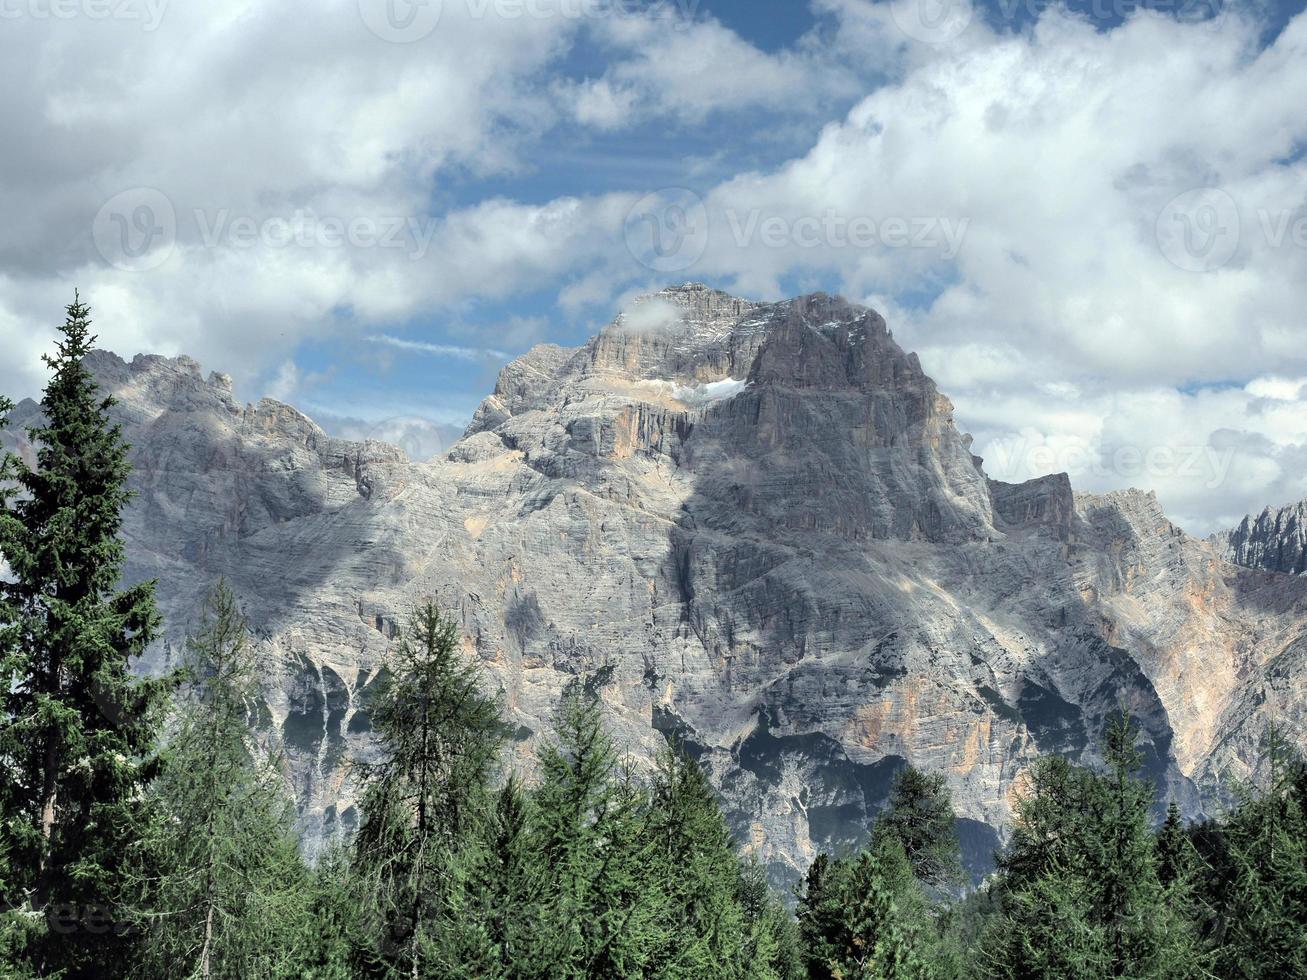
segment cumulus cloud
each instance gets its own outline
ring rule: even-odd
[[[1217,29],[1140,11],[1109,31],[1055,8],[1021,31],[994,31],[977,18],[942,44],[918,44],[890,3],[813,0],[823,26],[777,51],[762,51],[709,16],[657,14],[595,18],[473,17],[472,5],[446,3],[438,27],[412,43],[390,43],[367,29],[357,0],[222,1],[168,8],[153,32],[132,21],[9,19],[0,38],[0,76],[11,95],[0,108],[0,209],[0,391],[36,393],[41,352],[75,283],[93,304],[102,343],[121,352],[185,353],[291,398],[306,394],[293,354],[305,341],[371,337],[448,357],[496,355],[542,338],[546,322],[536,313],[503,316],[489,332],[457,325],[476,305],[551,295],[562,318],[589,323],[626,308],[625,329],[666,327],[667,310],[628,307],[632,290],[703,278],[754,298],[779,298],[796,283],[822,283],[878,307],[952,398],[998,476],[1018,478],[1061,467],[1089,490],[1134,483],[1155,489],[1187,528],[1200,531],[1266,503],[1305,496],[1303,283],[1307,282],[1307,121],[1298,102],[1307,85],[1307,14],[1294,17],[1268,47],[1260,23],[1230,10]],[[623,193],[502,195],[561,124],[611,135],[654,119],[710,142],[775,139],[757,120],[819,115],[843,100],[853,110],[829,122],[799,157],[671,193],[654,185]],[[1221,481],[1161,462],[1164,448],[1211,450],[1230,463]],[[605,57],[596,77],[568,77],[559,66],[582,37]],[[452,335],[434,339],[405,330],[439,310]],[[1153,470],[1124,471],[1130,448],[1155,448]],[[489,177],[500,195],[470,200],[455,191]]]
[[[616,329],[627,333],[648,334],[673,331],[683,323],[680,309],[674,304],[656,296],[639,300],[621,314],[616,322]]]
[[[1009,479],[1065,468],[1088,490],[1135,484],[1155,489],[1186,526],[1199,531],[1271,499],[1304,495],[1301,428],[1286,417],[1303,409],[1294,382],[1268,378],[1272,369],[1296,377],[1307,369],[1303,306],[1307,250],[1292,238],[1302,234],[1307,166],[1299,150],[1307,133],[1297,94],[1307,89],[1307,18],[1301,14],[1263,51],[1257,46],[1261,25],[1230,13],[1219,31],[1141,12],[1110,32],[1052,9],[1028,33],[996,35],[976,23],[954,43],[914,54],[899,80],[881,87],[823,133],[810,152],[773,172],[740,175],[704,195],[711,231],[698,269],[756,295],[779,296],[785,282],[812,272],[834,277],[847,293],[885,309],[898,335],[958,403],[960,423],[976,430],[981,453],[1021,461],[997,467]],[[1195,470],[1165,461],[1166,451],[1212,451],[1222,458]],[[1152,468],[1129,465],[1131,443],[1155,450]],[[961,230],[961,247],[949,257],[950,230]],[[1124,446],[1128,466],[1110,462]]]
[[[411,460],[423,462],[438,456],[461,436],[462,426],[438,421],[419,416],[401,416],[372,421],[351,417],[340,417],[327,412],[319,412],[313,417],[329,434],[353,441],[374,440],[400,447]]]

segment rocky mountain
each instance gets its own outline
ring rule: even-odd
[[[1307,575],[1307,501],[1277,509],[1268,507],[1258,516],[1248,515],[1235,529],[1213,536],[1210,540],[1227,560],[1240,565],[1293,575]]]
[[[577,350],[541,345],[506,367],[463,438],[439,459],[417,464],[388,444],[337,440],[286,404],[239,405],[227,379],[184,358],[96,356],[94,371],[115,394],[133,451],[137,497],[127,521],[132,577],[157,578],[169,630],[150,667],[170,661],[213,581],[224,575],[244,602],[267,674],[261,727],[283,746],[310,842],[351,826],[355,788],[345,759],[369,751],[367,700],[407,609],[433,595],[459,619],[467,652],[485,665],[516,731],[510,761],[527,769],[564,683],[578,673],[607,669],[609,720],[622,745],[643,761],[674,736],[708,766],[739,836],[782,880],[799,874],[817,851],[859,838],[905,762],[947,774],[970,856],[982,861],[1002,833],[1027,766],[1043,751],[1092,760],[1106,718],[1124,704],[1140,721],[1149,772],[1192,814],[1218,804],[1231,776],[1247,775],[1264,722],[1274,717],[1302,739],[1307,728],[1307,580],[1238,566],[1171,524],[1149,493],[1076,494],[1063,474],[1014,485],[988,480],[944,397],[875,312],[821,294],[762,305],[689,284],[653,296]]]

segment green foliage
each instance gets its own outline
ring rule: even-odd
[[[849,858],[832,860],[821,855],[810,869],[798,916],[809,977],[842,980],[863,978],[919,978],[937,976],[938,939],[923,892],[900,841],[893,833],[874,837],[872,845]]]
[[[742,865],[740,880],[739,901],[745,924],[742,958],[745,968],[744,976],[750,980],[796,980],[806,975],[798,926],[794,918],[769,887],[763,868],[751,858]]]
[[[1223,827],[1215,828],[1216,841],[1208,840],[1206,849],[1213,871],[1204,879],[1202,897],[1213,914],[1208,920],[1208,937],[1215,950],[1216,972],[1223,977],[1238,978],[1307,976],[1307,814],[1303,810],[1304,761],[1286,744],[1279,730],[1269,729],[1262,748],[1266,779],[1263,788],[1242,787],[1239,802]]]
[[[129,501],[127,447],[83,361],[93,346],[88,308],[78,300],[69,306],[55,355],[44,359],[52,372],[42,400],[44,423],[28,431],[37,451],[35,467],[7,453],[0,468],[0,547],[11,572],[0,584],[0,849],[5,856],[3,906],[17,911],[0,930],[5,944],[25,946],[38,972],[94,975],[123,970],[131,941],[119,914],[125,853],[142,832],[142,788],[155,772],[154,740],[166,684],[134,679],[128,665],[152,642],[158,623],[151,583],[119,588],[125,553],[119,536],[122,511]]]
[[[483,693],[480,672],[460,656],[456,626],[429,603],[418,609],[389,666],[388,681],[373,707],[372,724],[381,752],[381,760],[361,767],[366,787],[360,806],[362,818],[355,845],[354,871],[363,886],[370,920],[378,924],[362,957],[370,973],[381,976],[436,972],[455,976],[470,954],[485,955],[483,931],[461,915],[472,903],[466,894],[479,861],[472,848],[462,846],[479,840],[487,808],[489,780],[503,736],[497,700]]]
[[[998,889],[1003,911],[984,939],[984,960],[991,975],[1009,977],[1098,976],[1183,977],[1200,975],[1198,950],[1182,896],[1166,888],[1159,875],[1156,841],[1148,818],[1154,797],[1150,786],[1138,778],[1141,758],[1134,744],[1136,731],[1123,714],[1108,730],[1105,748],[1106,769],[1100,773],[1076,767],[1061,758],[1044,758],[1035,765],[1029,790],[1017,803],[1015,828],[1009,849],[1000,862]]]
[[[293,937],[287,976],[313,980],[348,980],[357,975],[353,967],[356,947],[363,945],[370,934],[370,926],[361,913],[363,896],[351,869],[349,853],[341,846],[331,846],[319,859],[316,867],[306,873],[304,904],[307,913],[300,919],[300,933]]]
[[[573,681],[565,691],[555,719],[554,740],[541,755],[541,783],[535,794],[533,844],[545,873],[542,895],[544,933],[538,957],[556,977],[626,976],[643,970],[657,941],[655,893],[647,887],[646,873],[652,858],[650,841],[642,834],[647,795],[628,768],[620,765],[614,746],[604,728],[598,680]]]
[[[741,871],[730,834],[702,768],[686,753],[670,747],[661,755],[652,788],[650,808],[645,823],[645,838],[650,844],[648,884],[658,897],[660,936],[651,960],[652,973],[667,977],[701,977],[711,975],[739,975],[731,966],[743,963],[745,934],[743,911],[740,906]]]
[[[549,966],[540,960],[538,946],[544,925],[541,898],[544,887],[544,872],[535,853],[531,831],[533,808],[516,777],[510,777],[496,795],[487,828],[484,845],[478,851],[478,880],[483,883],[480,890],[474,892],[477,916],[483,923],[496,974],[506,976],[545,976]]]
[[[150,789],[157,821],[135,850],[139,883],[138,916],[143,938],[139,971],[147,976],[246,977],[294,976],[295,939],[305,931],[309,876],[299,856],[291,805],[275,760],[260,762],[254,756],[249,718],[258,693],[257,666],[235,598],[223,582],[208,599],[200,629],[187,643],[184,666],[188,694],[179,705],[179,725],[168,747],[163,772]]]
[[[917,879],[936,890],[955,888],[962,880],[960,847],[956,831],[956,817],[947,785],[942,773],[925,773],[910,766],[898,774],[892,790],[888,808],[875,825],[875,833],[893,836],[899,841]]]

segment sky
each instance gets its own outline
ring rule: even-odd
[[[395,439],[417,454],[468,419],[506,361],[541,342],[580,344],[643,293],[694,280],[760,301],[824,290],[876,308],[950,398],[992,477],[1013,481],[1065,470],[1078,490],[1153,489],[1174,521],[1197,535],[1231,525],[1246,513],[1307,498],[1307,22],[1302,5],[1233,0],[992,0],[397,0],[0,0],[0,390],[16,398],[40,393],[41,361],[75,287],[93,307],[101,345],[122,354],[184,354],[234,377],[241,398],[275,397],[300,407],[334,433]]]

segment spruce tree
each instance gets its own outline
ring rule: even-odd
[[[351,980],[356,974],[354,969],[355,951],[369,933],[362,915],[363,895],[351,868],[348,849],[339,844],[332,844],[320,856],[308,876],[307,895],[303,898],[307,914],[302,918],[300,934],[291,940],[292,952],[287,975],[305,980]]]
[[[484,925],[496,975],[520,977],[546,976],[549,967],[537,959],[537,943],[543,927],[540,900],[544,874],[530,836],[532,815],[529,800],[515,776],[510,776],[495,796],[484,847],[480,848],[476,915]]]
[[[660,755],[653,783],[645,833],[650,846],[650,874],[659,899],[662,934],[650,968],[661,977],[741,976],[744,972],[744,916],[739,904],[741,873],[730,833],[707,778],[695,760],[681,750],[669,747]]]
[[[1181,888],[1191,881],[1196,872],[1197,855],[1191,842],[1180,814],[1179,806],[1173,801],[1168,804],[1167,815],[1156,833],[1155,852],[1158,879],[1164,888]]]
[[[1007,853],[1001,857],[997,886],[1004,915],[989,931],[985,961],[991,975],[1013,977],[1081,975],[1153,978],[1194,976],[1200,973],[1196,936],[1177,892],[1168,892],[1159,878],[1155,840],[1150,821],[1154,792],[1139,776],[1141,757],[1134,744],[1136,730],[1124,713],[1109,726],[1104,747],[1106,770],[1098,774],[1056,757],[1040,759],[1034,767],[1029,791],[1017,801],[1015,826]]]
[[[799,919],[809,977],[824,980],[917,978],[936,977],[937,943],[924,895],[899,840],[886,833],[852,857],[823,863],[816,876],[810,867],[807,890],[801,901]]]
[[[100,975],[120,969],[130,943],[119,914],[123,854],[140,830],[142,788],[154,773],[154,739],[166,684],[134,679],[129,667],[155,637],[158,621],[151,582],[121,587],[125,551],[119,534],[127,501],[128,448],[109,414],[114,400],[103,396],[84,362],[94,343],[89,308],[77,299],[69,306],[54,355],[43,358],[52,373],[42,400],[43,422],[27,431],[37,452],[35,467],[6,453],[0,478],[0,551],[9,569],[0,586],[0,849],[7,862],[2,905],[44,919],[44,937],[30,947],[38,969],[49,972],[64,968],[68,976]]]
[[[1263,788],[1241,787],[1239,803],[1222,830],[1228,849],[1227,877],[1215,895],[1221,929],[1216,933],[1216,960],[1220,975],[1233,978],[1307,976],[1307,814],[1303,811],[1298,790],[1303,777],[1303,760],[1288,746],[1278,728],[1269,728],[1262,743],[1265,782]]]
[[[754,858],[742,863],[740,881],[739,902],[745,921],[744,951],[745,977],[749,980],[799,980],[807,974],[802,953],[802,941],[797,922],[770,887],[761,865]]]
[[[293,976],[308,909],[310,877],[301,860],[293,827],[293,808],[276,763],[256,759],[250,725],[259,693],[257,666],[234,595],[222,582],[207,600],[199,632],[188,640],[184,662],[186,695],[178,705],[178,727],[167,748],[163,773],[150,789],[158,820],[138,849],[141,887],[140,913],[145,935],[141,974],[160,978],[181,975],[199,977]]]
[[[504,732],[497,700],[484,692],[480,670],[461,656],[455,624],[429,602],[417,609],[388,666],[388,680],[372,711],[372,725],[380,750],[380,761],[360,766],[366,787],[360,803],[361,821],[355,844],[354,869],[370,897],[368,913],[376,928],[364,957],[368,970],[382,976],[452,975],[475,946],[485,955],[484,943],[470,942],[461,913],[468,905],[468,878],[477,862],[469,850],[479,838],[488,804],[490,776],[498,758]]]
[[[840,867],[825,853],[819,853],[808,868],[802,890],[798,897],[796,916],[806,970],[811,980],[827,980],[832,976],[831,965],[835,960],[843,940],[841,897],[837,883]]]
[[[599,691],[607,676],[606,672],[568,683],[555,716],[554,738],[541,755],[542,779],[533,796],[533,846],[545,871],[541,900],[545,918],[536,956],[557,977],[604,977],[639,974],[657,943],[657,895],[648,883],[649,845],[643,835],[647,796],[628,767],[621,765],[605,728]]]
[[[910,766],[896,776],[887,810],[876,821],[875,833],[892,835],[899,841],[918,880],[932,888],[942,890],[956,887],[962,880],[960,847],[956,831],[956,818],[946,781],[941,774],[923,772]]]

